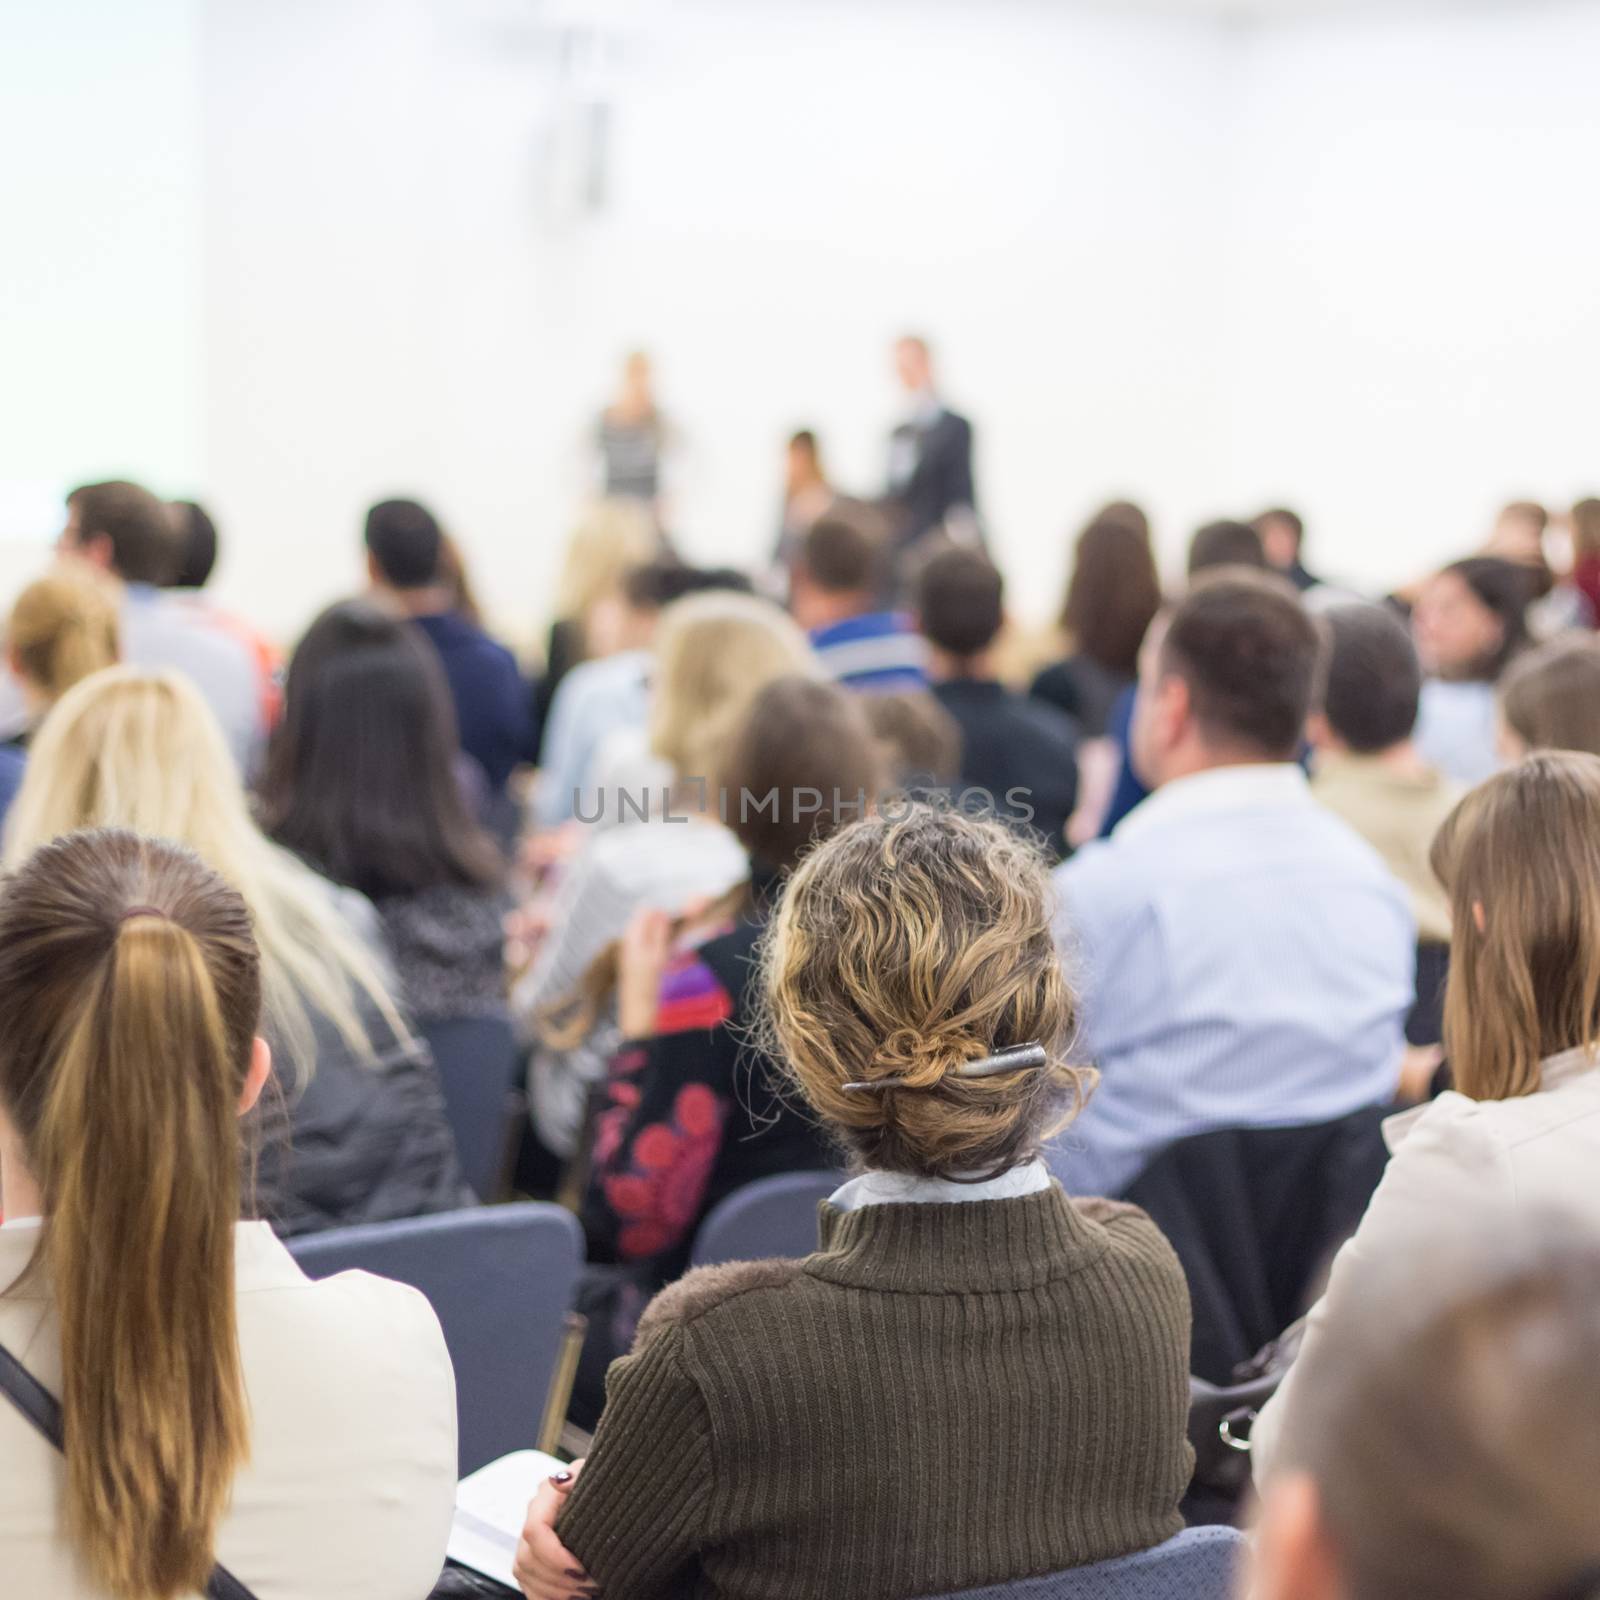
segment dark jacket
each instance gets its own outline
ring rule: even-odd
[[[435,648],[444,669],[454,703],[461,748],[481,766],[492,793],[501,793],[512,771],[525,756],[530,742],[531,699],[513,655],[477,626],[455,612],[417,617],[414,621]]]
[[[890,499],[902,515],[896,541],[902,548],[939,526],[953,509],[977,509],[972,461],[973,429],[966,417],[944,409],[930,422],[921,426],[907,422],[895,430],[896,439],[914,436],[916,447],[915,465],[905,482],[892,490]]]
[[[1075,719],[1084,738],[1102,738],[1107,736],[1114,707],[1124,691],[1132,688],[1134,680],[1131,676],[1116,672],[1089,656],[1080,654],[1052,663],[1037,674],[1029,688],[1029,695],[1053,706]]]
[[[1051,852],[1058,858],[1066,852],[1065,825],[1077,802],[1078,724],[1054,707],[1015,692],[993,680],[959,679],[934,684],[934,694],[959,725],[962,733],[961,787],[986,791],[999,815],[1026,822],[1043,836]]]

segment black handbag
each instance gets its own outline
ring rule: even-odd
[[[65,1451],[60,1404],[22,1365],[4,1346],[0,1344],[0,1390],[32,1425],[59,1451]],[[220,1564],[213,1568],[205,1589],[208,1600],[255,1600],[253,1593]]]

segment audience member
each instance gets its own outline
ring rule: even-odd
[[[434,1067],[392,1000],[392,979],[372,906],[353,891],[336,889],[258,831],[212,715],[184,677],[116,668],[80,682],[46,718],[31,749],[27,775],[6,826],[5,862],[13,867],[56,836],[83,827],[124,827],[189,846],[245,896],[262,950],[266,1035],[272,1044],[283,1090],[267,1095],[256,1114],[261,1150],[256,1195],[258,1212],[284,1234],[455,1208],[465,1197]]]
[[[14,602],[6,631],[7,661],[21,693],[27,718],[21,731],[0,745],[0,822],[4,818],[21,785],[31,733],[55,702],[81,679],[116,663],[119,652],[119,630],[116,598],[106,585],[86,574],[64,566],[27,586]]]
[[[616,397],[601,413],[594,433],[602,475],[601,493],[607,498],[634,501],[657,513],[661,494],[663,458],[671,440],[671,429],[654,396],[652,363],[648,353],[637,349],[626,356]]]
[[[1389,1254],[1372,1278],[1372,1294],[1342,1304],[1307,1367],[1296,1427],[1262,1503],[1252,1594],[1263,1600],[1591,1600],[1600,1590],[1600,1519],[1595,1516],[1594,1487],[1600,1468],[1600,1252],[1592,1229],[1552,1215],[1512,1228],[1470,1210],[1440,1214],[1420,1253]]]
[[[262,1223],[236,1223],[249,1192],[238,1127],[270,1077],[271,1051],[258,1034],[264,966],[245,899],[184,847],[119,831],[73,833],[16,862],[0,893],[0,1344],[59,1405],[65,1455],[0,1394],[0,1560],[8,1595],[145,1597],[229,1593],[211,1582],[215,1563],[262,1594],[386,1599],[427,1592],[442,1564],[454,1503],[457,1445],[452,1367],[433,1309],[417,1291],[361,1272],[312,1283]]]
[[[452,592],[441,571],[442,532],[432,513],[412,500],[390,500],[377,503],[367,513],[365,535],[370,579],[378,596],[415,624],[438,653],[454,703],[461,748],[481,767],[500,826],[506,827],[503,799],[508,778],[525,753],[528,716],[527,691],[513,655],[454,609]]]
[[[1421,668],[1408,631],[1388,607],[1356,603],[1332,608],[1320,618],[1326,646],[1323,694],[1307,725],[1314,754],[1311,793],[1370,843],[1410,895],[1420,940],[1447,944],[1450,937],[1449,904],[1432,868],[1430,854],[1434,838],[1462,792],[1423,760],[1413,741],[1421,687]]]
[[[413,629],[367,602],[356,600],[332,606],[315,621],[295,651],[287,679],[285,717],[271,745],[260,801],[267,833],[326,877],[369,898],[380,915],[408,1013],[420,1023],[506,1013],[503,918],[509,907],[503,861],[493,840],[469,816],[455,769],[457,744],[448,687],[436,656]]]
[[[927,686],[926,649],[906,614],[883,608],[882,599],[887,574],[888,544],[875,518],[866,508],[835,509],[818,519],[800,540],[790,576],[789,609],[807,634],[826,673],[849,688],[877,692],[916,690]]]
[[[1480,1204],[1505,1212],[1556,1204],[1579,1212],[1590,1228],[1600,1227],[1600,1192],[1593,1180],[1600,1148],[1600,756],[1544,752],[1487,781],[1461,801],[1434,843],[1434,868],[1450,894],[1454,934],[1445,1006],[1445,1044],[1456,1090],[1384,1124],[1392,1159],[1359,1229],[1337,1257],[1326,1294],[1308,1318],[1301,1358],[1315,1350],[1344,1305],[1365,1295],[1366,1265],[1379,1253],[1415,1243],[1430,1221]],[[1294,1369],[1257,1424],[1253,1458],[1258,1476],[1268,1471],[1280,1440],[1298,1432],[1298,1370]]]
[[[1574,503],[1569,517],[1573,558],[1571,582],[1582,597],[1587,607],[1586,621],[1591,628],[1600,628],[1600,498],[1588,497]]]
[[[1042,835],[1049,849],[1057,858],[1067,851],[1065,828],[1076,799],[1079,732],[1076,722],[1057,708],[1004,687],[994,672],[993,648],[1003,623],[1003,585],[999,571],[982,552],[951,547],[928,558],[917,575],[917,623],[929,646],[929,665],[936,696],[960,726],[962,738],[960,779],[967,792],[977,791],[998,815],[1031,825]]]
[[[1135,768],[1154,793],[1105,840],[1087,847],[1058,871],[1063,953],[1084,984],[1084,1044],[1103,1081],[1059,1161],[1074,1192],[1118,1194],[1166,1144],[1203,1130],[1322,1122],[1393,1097],[1402,1054],[1402,1024],[1413,999],[1415,929],[1405,894],[1365,840],[1316,802],[1296,758],[1310,705],[1319,654],[1314,625],[1287,584],[1264,575],[1230,571],[1200,582],[1167,619],[1158,619],[1144,645],[1131,741]]]
[[[741,1263],[694,1272],[652,1303],[630,1356],[614,1368],[594,1449],[573,1482],[543,1489],[531,1508],[517,1567],[525,1595],[563,1596],[580,1573],[606,1593],[639,1597],[766,1589],[793,1596],[926,1595],[1008,1581],[1152,1547],[1177,1532],[1192,1459],[1186,1439],[1189,1310],[1181,1268],[1157,1230],[1134,1208],[1067,1199],[1038,1158],[1041,1142],[1083,1098],[1086,1076],[1065,1063],[1073,1009],[1051,942],[1047,883],[1036,854],[995,823],[920,807],[850,825],[804,858],[779,905],[762,964],[773,1059],[783,1061],[809,1106],[853,1157],[858,1171],[821,1210],[821,1250],[804,1260]],[[1010,1069],[969,1076],[983,1057],[1032,1046]]]
[[[514,990],[514,1009],[525,1032],[538,1041],[530,1060],[530,1087],[536,1133],[548,1152],[567,1157],[576,1145],[590,1088],[602,1076],[617,1041],[610,1009],[598,1009],[587,1027],[551,1031],[539,1021],[548,1008],[573,992],[599,955],[623,934],[635,912],[646,907],[677,916],[695,902],[723,895],[747,878],[746,853],[721,819],[717,791],[727,746],[764,686],[781,677],[815,670],[815,660],[798,628],[777,606],[749,595],[706,591],[668,606],[661,623],[650,726],[630,749],[613,737],[602,757],[594,810],[579,809],[581,846],[561,871],[548,907],[539,918],[549,926],[530,968]]]
[[[1498,750],[1509,763],[1520,759],[1531,751],[1543,749],[1575,750],[1600,755],[1600,645],[1591,632],[1557,639],[1524,654],[1509,666],[1500,684]]]
[[[888,782],[900,791],[925,797],[949,790],[959,778],[962,748],[961,727],[931,692],[925,690],[880,693],[863,697],[863,708],[882,752]]]
[[[219,540],[215,523],[205,509],[193,501],[173,501],[169,509],[177,522],[181,552],[178,565],[168,585],[196,616],[239,643],[248,652],[256,670],[262,726],[268,730],[275,725],[281,706],[282,654],[274,642],[245,619],[215,606],[201,593],[210,581],[219,555]]]
[[[736,892],[674,931],[667,913],[649,908],[637,914],[608,967],[614,984],[620,1046],[610,1066],[607,1105],[598,1118],[588,1192],[581,1211],[591,1262],[616,1262],[629,1269],[624,1283],[606,1282],[600,1304],[590,1298],[590,1401],[598,1412],[599,1380],[610,1357],[626,1349],[643,1297],[683,1271],[697,1226],[716,1203],[747,1182],[776,1173],[827,1165],[827,1151],[810,1119],[798,1113],[772,1085],[770,1067],[749,1052],[747,1034],[757,1012],[751,990],[752,956],[786,878],[805,852],[843,823],[863,817],[881,790],[880,755],[862,710],[835,685],[795,676],[769,684],[732,740],[718,774],[729,827],[749,856],[748,879]]]
[[[121,658],[132,666],[153,671],[170,668],[186,675],[214,712],[241,773],[250,774],[259,756],[264,733],[257,670],[248,650],[161,591],[178,570],[184,553],[175,516],[163,502],[136,484],[116,481],[83,486],[72,491],[67,498],[68,519],[60,540],[61,553],[84,561],[119,585]]]
[[[1069,655],[1042,670],[1033,680],[1029,693],[1075,718],[1086,739],[1104,739],[1114,703],[1135,682],[1140,644],[1161,603],[1160,584],[1147,530],[1124,516],[1104,515],[1086,527],[1078,539],[1074,565],[1059,623],[1069,643]]]
[[[1192,579],[1201,572],[1211,568],[1232,566],[1268,569],[1269,565],[1260,533],[1250,524],[1229,520],[1219,520],[1198,528],[1191,541],[1187,559],[1187,574]]]
[[[802,541],[813,525],[833,508],[837,498],[824,470],[817,437],[811,429],[801,429],[791,435],[786,445],[785,480],[780,528],[773,561],[782,582],[786,582]]]
[[[578,662],[562,680],[552,700],[542,743],[542,771],[534,811],[540,827],[553,828],[572,819],[576,809],[593,812],[590,776],[598,752],[612,732],[645,726],[649,717],[653,643],[661,611],[675,600],[713,588],[749,592],[749,581],[733,570],[694,568],[666,556],[631,569],[622,577],[620,605],[608,637],[614,648],[606,655]]]
[[[1321,581],[1306,568],[1303,561],[1305,537],[1303,518],[1291,509],[1279,507],[1264,511],[1255,518],[1252,526],[1260,539],[1267,565],[1287,579],[1296,590],[1304,594],[1318,587]]]
[[[1545,597],[1555,582],[1543,547],[1550,519],[1545,506],[1530,500],[1510,502],[1502,508],[1482,552],[1483,556],[1503,559],[1518,568],[1526,583],[1528,602]]]
[[[977,503],[973,473],[973,429],[969,420],[948,408],[936,389],[930,347],[924,338],[908,334],[894,346],[895,370],[908,399],[908,416],[892,431],[886,503],[895,516],[894,545],[898,555],[932,532],[956,523],[975,533]]]
[[[1467,558],[1444,568],[1422,587],[1412,614],[1412,631],[1425,676],[1420,701],[1416,743],[1425,760],[1458,783],[1474,784],[1497,770],[1495,686],[1503,671],[1527,641],[1526,609],[1530,597],[1525,573],[1508,561],[1488,556]]]

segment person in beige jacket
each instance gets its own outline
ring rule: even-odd
[[[120,830],[71,833],[24,861],[0,892],[0,1347],[61,1405],[65,1454],[34,1428],[0,1381],[0,1593],[30,1600],[193,1600],[219,1562],[259,1600],[422,1600],[438,1580],[451,1521],[457,1452],[453,1373],[435,1314],[416,1291],[357,1272],[311,1283],[264,1223],[239,1223],[243,1160],[237,1118],[255,1102],[270,1072],[270,1052],[256,1034],[261,1008],[261,963],[244,900],[186,849]]]
[[[1299,1360],[1255,1424],[1251,1460],[1258,1486],[1270,1477],[1282,1443],[1300,1425],[1299,1374],[1306,1354],[1336,1329],[1343,1307],[1370,1293],[1376,1261],[1412,1245],[1418,1274],[1429,1270],[1423,1241],[1439,1217],[1487,1205],[1508,1213],[1553,1208],[1573,1212],[1600,1237],[1600,889],[1600,756],[1548,751],[1494,777],[1469,794],[1449,817],[1433,848],[1434,867],[1450,894],[1455,937],[1445,1005],[1445,1044],[1457,1089],[1384,1124],[1392,1158],[1359,1229],[1335,1259],[1326,1293],[1307,1318]]]

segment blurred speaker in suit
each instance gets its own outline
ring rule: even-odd
[[[930,348],[924,338],[908,334],[893,347],[896,371],[909,399],[909,415],[892,433],[886,501],[897,514],[897,544],[903,551],[934,530],[943,528],[960,542],[977,542],[976,500],[972,463],[973,428],[968,420],[947,407],[935,388]]]

